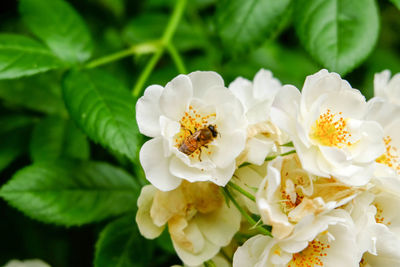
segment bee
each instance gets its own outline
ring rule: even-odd
[[[207,143],[208,145],[216,136],[217,138],[218,133],[215,126],[211,125],[208,126],[203,128],[195,131],[195,132],[190,135],[184,139],[179,147],[179,150],[187,155],[191,155],[193,153],[198,149],[201,149],[202,146],[207,147]]]

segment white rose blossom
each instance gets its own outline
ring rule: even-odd
[[[245,161],[257,165],[261,165],[269,154],[281,153],[279,146],[290,141],[287,135],[283,133],[276,125],[271,122],[270,111],[273,101],[277,92],[281,89],[282,85],[278,79],[274,78],[271,72],[262,68],[255,76],[253,82],[241,77],[236,78],[228,87],[242,103],[245,109],[246,115],[249,125],[247,130],[248,134],[248,138],[245,149],[240,158],[239,164]]]
[[[295,227],[301,220],[309,215],[316,215],[327,212],[345,204],[355,197],[362,190],[355,187],[351,187],[332,178],[323,178],[312,175],[303,169],[297,154],[294,154],[283,157],[279,157],[269,163],[267,175],[260,185],[256,195],[256,202],[263,222],[268,225],[272,225],[272,235],[279,240],[290,235]]]
[[[141,234],[147,238],[152,239],[158,237],[167,225],[175,250],[182,261],[189,266],[194,266],[199,265],[212,258],[220,251],[221,247],[227,246],[240,227],[241,217],[239,211],[231,204],[229,208],[220,191],[218,186],[210,182],[199,182],[191,183],[184,180],[179,187],[171,191],[166,192],[158,190],[152,185],[144,186],[138,200],[138,211],[136,216],[136,220]]]
[[[152,138],[143,145],[140,152],[140,161],[148,180],[160,190],[166,191],[176,189],[183,179],[191,182],[202,181],[211,181],[221,186],[225,185],[231,178],[236,166],[235,158],[244,150],[246,135],[246,121],[242,104],[224,85],[222,78],[216,72],[202,72],[198,71],[185,75],[179,75],[164,87],[157,85],[149,86],[136,105],[136,117],[140,132]]]
[[[400,217],[398,214],[398,206],[400,203],[400,196],[378,191],[375,194],[368,192],[363,193],[345,207],[350,213],[356,226],[357,240],[357,244],[361,251],[365,252],[360,263],[361,267],[368,266],[372,267],[391,266],[400,266]]]
[[[292,235],[282,240],[275,239],[264,235],[257,235],[247,240],[235,253],[233,259],[233,267],[284,267],[317,266],[336,267],[340,266],[353,267],[359,267],[359,263],[361,259],[361,253],[356,245],[355,227],[348,213],[343,210],[333,210],[329,214],[315,217],[310,215],[298,225]]]
[[[359,186],[367,184],[371,180],[374,166],[373,162],[385,152],[382,127],[376,121],[368,121],[364,119],[367,111],[367,104],[364,97],[358,90],[352,88],[347,81],[341,79],[337,73],[330,73],[326,70],[322,70],[317,73],[307,77],[301,93],[294,86],[284,86],[276,96],[271,113],[272,121],[289,134],[298,154],[304,169],[316,175],[323,177],[334,177],[342,182],[350,185]]]
[[[390,79],[391,73],[389,70],[385,70],[380,73],[376,73],[374,79],[374,96],[379,97],[385,98],[387,101],[395,104],[400,105],[400,73],[396,74],[391,78]]]
[[[10,260],[4,267],[50,267],[50,265],[43,261],[39,259],[35,259],[23,260],[23,261],[12,259],[14,260]]]

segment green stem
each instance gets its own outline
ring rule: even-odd
[[[133,46],[125,50],[120,51],[100,58],[94,60],[88,63],[85,67],[88,68],[93,68],[110,63],[117,60],[136,54],[139,55],[152,53],[158,50],[160,45],[160,41],[154,41],[150,42],[147,42],[136,45]]]
[[[264,161],[270,161],[278,157],[279,156],[284,156],[292,154],[297,152],[295,151],[297,150],[293,150],[277,155],[266,157]],[[242,163],[242,164],[237,167],[240,168],[241,168],[252,164],[249,164],[251,163],[246,162]]]
[[[176,4],[173,12],[167,26],[161,39],[162,45],[149,61],[140,75],[132,91],[132,93],[135,98],[139,97],[142,93],[145,84],[148,78],[152,72],[155,66],[163,54],[166,46],[167,47],[171,40],[181,19],[186,6],[187,0],[178,0]]]
[[[167,47],[168,51],[176,66],[178,70],[181,74],[186,74],[187,72],[186,68],[182,59],[178,51],[172,42],[170,43],[169,43]]]
[[[229,180],[228,185],[231,187],[248,198],[251,200],[255,202],[256,200],[255,196],[238,185],[230,181]]]
[[[205,262],[204,261],[204,266],[207,267],[217,267],[213,260],[209,259],[211,260],[209,260]]]
[[[232,202],[242,215],[249,223],[251,225],[261,233],[261,234],[271,236],[271,233],[267,230],[261,226],[257,226],[257,222],[243,209],[232,195],[229,190],[225,187],[224,186],[223,191],[225,194]]]

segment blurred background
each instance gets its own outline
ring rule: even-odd
[[[190,0],[187,6],[182,20],[172,40],[187,71],[204,70],[213,70],[221,74],[227,85],[239,75],[251,80],[260,68],[270,69],[281,82],[296,85],[300,90],[306,76],[316,72],[322,68],[302,47],[293,27],[292,14],[290,9],[281,20],[277,32],[240,51],[231,49],[230,45],[221,41],[216,29],[217,0]],[[98,234],[108,221],[89,226],[66,228],[43,224],[30,219],[0,200],[0,267],[10,259],[40,258],[54,266],[92,266],[95,244]],[[175,4],[175,0],[69,0],[68,2],[78,11],[88,25],[94,40],[95,50],[93,58],[102,57],[141,43],[159,39],[163,32]],[[63,72],[53,71],[30,78],[0,81],[0,117],[27,115],[32,119],[32,123],[23,124],[13,136],[19,140],[2,135],[0,139],[0,174],[0,185],[4,184],[18,169],[30,164],[31,160],[28,152],[34,123],[49,114],[66,115],[58,83]],[[373,74],[388,68],[393,73],[400,72],[400,12],[390,1],[378,1],[381,21],[380,32],[377,43],[373,51],[362,64],[344,76],[354,88],[359,88],[368,99],[373,96]],[[152,55],[138,55],[126,58],[101,67],[132,88]],[[0,6],[0,32],[31,35],[18,14],[18,0],[2,0]],[[146,83],[164,85],[179,73],[176,63],[168,53],[164,53]],[[97,145],[90,143],[91,158],[95,160],[116,161],[109,153]],[[178,264],[179,260],[174,255],[163,252],[165,257],[161,265]],[[18,142],[19,150],[7,153],[8,145],[13,142]]]

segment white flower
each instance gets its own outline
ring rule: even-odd
[[[317,73],[307,77],[301,93],[294,86],[284,86],[277,95],[272,110],[272,121],[288,133],[293,142],[304,169],[316,175],[323,177],[334,177],[343,182],[350,185],[359,186],[367,184],[371,178],[374,166],[372,162],[385,152],[382,127],[377,122],[364,120],[367,109],[367,104],[364,98],[358,90],[354,89],[336,73],[330,73],[326,70],[322,70]]]
[[[246,137],[246,122],[242,105],[230,91],[225,87],[222,79],[216,72],[194,72],[188,75],[179,75],[164,87],[156,85],[149,86],[142,97],[138,101],[136,107],[136,117],[141,133],[153,138],[144,144],[140,152],[140,160],[148,180],[160,190],[166,191],[175,189],[183,179],[193,182],[198,181],[211,181],[223,187],[230,179],[236,167],[235,160],[244,148]]]
[[[376,73],[374,79],[374,95],[378,97],[382,97],[386,99],[387,101],[400,105],[400,73],[399,73],[395,75],[390,79],[391,73],[389,70],[385,70],[380,73]]]
[[[31,260],[26,260],[22,261],[18,260],[12,260],[7,263],[4,267],[50,267],[50,265],[46,263],[41,260],[37,259],[29,259]]]
[[[231,241],[235,233],[239,230],[241,218],[239,211],[232,205],[228,208],[223,196],[216,185],[210,182],[199,182],[191,183],[184,180],[179,187],[174,190],[166,192],[157,190],[153,185],[144,186],[138,200],[138,211],[136,216],[136,220],[141,234],[147,238],[152,239],[160,235],[167,224],[168,228],[175,249],[179,257],[186,265],[193,266],[199,265],[212,258],[220,251],[221,247],[227,246]]]
[[[375,97],[368,101],[368,112],[365,119],[375,121],[379,123],[383,129],[384,135],[384,140],[386,151],[378,158],[376,160],[379,164],[375,173],[379,177],[399,177],[400,173],[400,106],[392,103],[387,99],[380,97]]]
[[[398,207],[400,203],[400,198],[396,195],[381,192],[376,195],[366,192],[356,198],[350,203],[346,207],[350,212],[356,227],[357,240],[358,246],[363,253],[363,257],[359,266],[396,266],[400,265],[400,217],[398,214]]]
[[[323,216],[316,218],[309,216],[307,220],[298,225],[292,235],[286,239],[282,240],[278,240],[267,236],[259,235],[253,237],[246,241],[235,253],[233,259],[233,267],[286,267],[315,266],[336,267],[340,266],[353,267],[358,267],[361,257],[360,253],[356,245],[356,238],[354,232],[354,225],[348,213],[343,210],[333,210],[329,216]],[[319,223],[311,223],[311,220],[317,220]]]
[[[283,134],[278,127],[271,122],[270,111],[272,104],[276,94],[282,87],[280,81],[273,77],[270,71],[262,69],[255,75],[253,82],[238,76],[228,87],[237,97],[242,103],[245,109],[247,119],[249,124],[248,131],[248,139],[246,144],[246,148],[240,159],[239,164],[245,161],[257,165],[261,165],[268,154],[280,152],[280,145],[289,142],[287,135]]]
[[[295,154],[283,157],[279,157],[269,163],[267,175],[261,184],[256,195],[256,200],[259,212],[264,223],[272,226],[272,235],[279,240],[290,235],[297,224],[304,218],[310,215],[316,215],[327,212],[348,202],[355,197],[359,193],[359,189],[347,185],[339,182],[332,178],[328,179],[314,176],[310,174],[302,168],[298,156]]]

